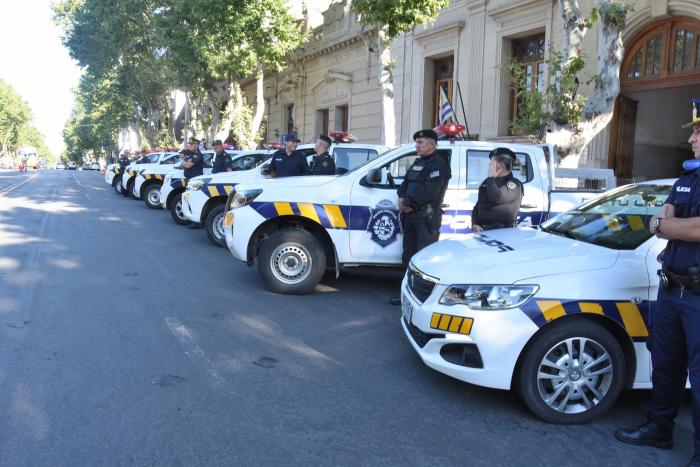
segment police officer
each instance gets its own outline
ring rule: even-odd
[[[125,168],[130,164],[130,161],[127,153],[122,153],[119,158],[118,161],[121,171],[121,173],[123,173]]]
[[[332,142],[328,136],[321,134],[318,138],[315,145],[315,155],[312,160],[309,171],[309,175],[335,175],[336,167],[335,162],[328,152]]]
[[[478,199],[472,214],[472,231],[478,232],[500,228],[512,227],[516,225],[517,216],[524,193],[523,185],[512,173],[513,164],[517,163],[516,154],[508,148],[498,147],[489,153],[490,162],[486,178],[479,188]]]
[[[444,158],[437,153],[436,148],[438,137],[436,132],[430,129],[417,131],[413,136],[417,153],[420,157],[415,160],[408,170],[401,185],[397,190],[403,230],[403,242],[402,265],[407,268],[411,257],[417,252],[428,245],[438,240],[442,217],[441,206],[451,174],[450,166]],[[390,304],[400,305],[400,297],[390,297]]]
[[[215,159],[213,164],[212,173],[228,172],[232,172],[232,160],[230,155],[224,151],[224,146],[222,141],[217,139],[213,143],[213,148],[215,152]]]
[[[667,449],[672,448],[674,420],[678,412],[688,374],[690,380],[692,399],[692,416],[694,428],[694,454],[688,466],[700,466],[700,170],[700,118],[698,114],[700,99],[693,99],[693,120],[684,127],[692,127],[693,131],[689,139],[695,159],[684,163],[685,170],[674,184],[659,214],[650,221],[650,229],[657,237],[669,240],[666,248],[660,257],[662,268],[659,272],[660,282],[656,304],[652,309],[650,332],[652,365],[652,395],[646,423],[632,429],[620,429],[615,432],[616,439],[629,444],[652,446]]]
[[[269,166],[270,176],[276,178],[307,175],[309,171],[308,164],[305,157],[295,149],[300,141],[295,134],[287,134],[282,137],[284,148],[274,153]]]
[[[183,157],[181,165],[184,170],[183,174],[186,180],[188,180],[192,178],[203,174],[204,162],[203,156],[199,149],[200,142],[197,138],[191,137],[188,142],[187,149],[182,151]],[[187,225],[187,227],[193,229],[201,228],[202,224],[193,222]]]

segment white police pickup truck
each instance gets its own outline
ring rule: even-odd
[[[399,266],[401,262],[402,236],[398,213],[396,189],[417,155],[413,144],[405,144],[340,176],[294,177],[274,182],[263,180],[238,185],[230,203],[231,210],[225,214],[224,225],[226,243],[233,256],[252,266],[257,258],[258,269],[270,289],[279,293],[306,294],[319,283],[327,267],[335,268],[337,274],[343,268],[357,266]],[[525,192],[518,219],[521,225],[538,226],[550,213],[550,206],[572,207],[596,195],[585,191],[556,191],[552,189],[555,181],[554,170],[547,161],[545,151],[548,147],[468,141],[439,141],[438,152],[450,162],[452,174],[443,203],[444,214],[440,238],[458,238],[467,235],[471,222],[471,211],[476,201],[479,186],[486,177],[489,163],[488,154],[494,147],[503,146],[513,149],[521,163],[514,173],[524,184]],[[606,170],[608,187],[615,183]]]
[[[649,332],[650,313],[654,305],[659,285],[657,257],[667,242],[652,235],[648,228],[651,217],[658,212],[669,194],[674,180],[658,180],[620,187],[544,223],[539,230],[516,228],[473,234],[460,241],[442,241],[427,247],[414,255],[402,285],[402,327],[409,341],[424,362],[433,369],[471,384],[502,389],[515,389],[530,409],[539,417],[553,423],[584,423],[600,415],[612,405],[624,388],[651,388],[651,360],[645,342]]]
[[[118,163],[108,164],[105,171],[105,182],[109,185],[113,187],[118,194],[124,194],[124,187],[122,184],[122,178],[128,170],[138,170],[142,164],[154,164],[153,160],[156,160],[156,164],[166,157],[166,152],[161,152],[142,156],[131,163],[123,171]]]
[[[173,166],[181,160],[180,154],[173,151],[165,151],[163,152],[155,152],[144,155],[139,163],[130,165],[126,167],[121,177],[122,191],[125,195],[133,199],[140,199],[140,193],[135,188],[135,182],[138,175],[143,171],[161,166]]]
[[[197,177],[190,180],[182,199],[183,216],[192,222],[203,223],[209,238],[217,246],[226,246],[223,227],[224,209],[227,198],[237,184],[267,177],[269,171],[267,163],[257,170],[246,170],[245,167],[252,168],[257,167],[263,162],[270,158],[268,154],[263,161],[259,155],[255,154],[240,162],[240,171]],[[357,166],[375,158],[389,150],[388,146],[383,145],[356,143],[333,143],[329,149],[329,153],[334,159],[336,163],[336,173],[341,174],[345,173]],[[307,145],[300,145],[297,149],[306,155],[310,160],[314,152],[314,148]]]

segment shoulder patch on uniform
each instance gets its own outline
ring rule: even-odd
[[[507,188],[512,190],[516,188],[517,186],[515,182],[511,181],[510,181],[506,184]]]
[[[329,162],[324,160],[324,161],[321,162],[321,164],[323,167],[327,167],[329,166]]]
[[[430,173],[430,178],[435,178],[440,176],[440,174],[439,170],[435,170],[431,172]]]

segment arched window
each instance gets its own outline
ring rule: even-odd
[[[630,45],[626,47],[627,51],[621,69],[621,84],[623,92],[679,86],[700,82],[700,22],[689,18],[680,18],[676,17],[652,25],[643,30]]]

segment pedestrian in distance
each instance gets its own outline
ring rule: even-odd
[[[436,150],[438,138],[437,133],[430,129],[417,131],[413,136],[418,157],[409,168],[397,192],[399,199],[398,203],[403,233],[403,242],[402,265],[406,270],[412,256],[420,250],[438,240],[442,218],[441,206],[451,174],[451,170],[447,161]],[[390,304],[401,305],[400,297],[390,297]]]
[[[524,192],[523,184],[513,176],[512,170],[515,164],[519,163],[516,154],[508,148],[499,147],[489,152],[489,166],[486,178],[479,187],[478,198],[472,213],[472,231],[477,232],[502,228],[514,227],[517,222],[517,218]]]
[[[694,153],[694,159],[683,163],[684,170],[673,186],[659,214],[651,218],[649,229],[658,237],[669,241],[659,257],[661,268],[658,272],[660,280],[656,304],[652,309],[649,338],[652,364],[652,394],[646,422],[635,428],[617,430],[614,437],[627,444],[651,446],[666,449],[672,448],[674,421],[678,413],[688,374],[690,379],[694,436],[694,454],[688,466],[700,467],[700,168],[700,99],[693,99],[693,120],[683,127],[692,127],[692,133],[688,141]]]
[[[216,139],[213,143],[213,148],[215,152],[215,157],[212,170],[212,173],[231,172],[232,170],[232,160],[230,155],[224,150],[224,146],[221,140]]]
[[[307,175],[309,172],[308,164],[305,156],[296,150],[297,146],[300,141],[296,135],[292,134],[287,134],[282,137],[284,147],[273,154],[272,159],[269,165],[269,173],[272,178],[277,178]]]
[[[336,171],[335,162],[328,152],[332,143],[331,139],[327,136],[322,134],[318,138],[315,145],[315,154],[310,165],[309,171],[309,175],[335,175]]]
[[[183,157],[182,162],[183,174],[186,180],[189,180],[194,177],[203,175],[204,161],[203,157],[199,149],[199,145],[200,141],[196,138],[192,137],[188,140],[187,149],[182,151]],[[201,228],[201,224],[192,222],[186,226],[192,229]]]

